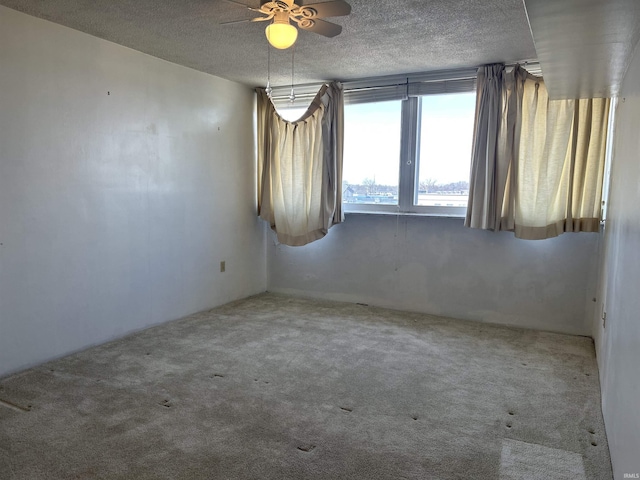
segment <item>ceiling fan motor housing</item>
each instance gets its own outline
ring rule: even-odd
[[[263,6],[264,7],[269,10],[280,9],[284,11],[288,11],[288,10],[292,9],[295,4],[295,0],[292,0],[288,2],[283,0],[261,0],[260,5],[262,10]]]

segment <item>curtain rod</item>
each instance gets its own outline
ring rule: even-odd
[[[469,77],[465,78],[459,78],[444,80],[433,80],[425,82],[406,82],[374,86],[366,86],[354,88],[344,88],[344,94],[355,92],[364,91],[370,91],[381,90],[391,88],[405,88],[409,85],[412,85],[418,83],[431,83],[447,81],[464,80],[470,80],[476,77]],[[315,92],[299,93],[296,90],[296,99],[312,98],[316,96],[320,87],[323,84],[308,84],[304,86],[310,86],[317,87]],[[285,95],[283,91],[283,94],[279,95],[272,94],[272,100],[276,100],[289,99],[289,93]],[[282,88],[282,89],[286,88],[288,92],[291,87],[273,87],[274,92]],[[295,86],[296,89],[300,87]]]
[[[344,88],[344,93],[349,93],[359,91],[381,89],[405,86],[412,83],[424,83],[474,79],[476,76],[478,67],[467,67],[469,68],[445,70],[378,77],[345,81],[341,82]],[[322,84],[328,82],[321,82],[317,83],[312,83],[295,85],[297,98],[305,98],[314,97]],[[520,65],[531,73],[536,72],[540,72],[540,65],[538,61],[523,60],[519,62],[505,63],[505,67],[510,68]],[[276,100],[280,100],[288,97],[291,85],[284,86],[273,87],[274,94],[272,98]],[[278,92],[277,96],[274,92]]]

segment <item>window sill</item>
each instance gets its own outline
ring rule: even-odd
[[[357,215],[380,216],[391,216],[414,217],[430,217],[445,218],[460,219],[464,220],[466,216],[465,214],[448,213],[436,213],[418,212],[378,211],[352,210],[346,211],[344,211],[345,216]]]

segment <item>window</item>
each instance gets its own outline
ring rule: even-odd
[[[343,182],[343,204],[398,205],[400,148],[401,144],[401,123],[402,101],[391,101],[350,105],[345,106]]]
[[[466,212],[475,111],[475,86],[476,68],[420,73],[405,76],[382,77],[345,82],[343,190],[343,204],[345,212],[397,212],[449,216],[464,216]],[[304,113],[308,100],[314,97],[320,85],[309,85],[296,87],[297,100],[294,106],[288,102],[289,87],[274,89],[274,102],[282,116],[294,121]]]
[[[276,109],[281,118],[289,122],[295,122],[301,118],[306,112],[309,106],[308,105],[300,107],[301,106],[282,106]]]
[[[462,207],[466,209],[469,187],[470,166],[475,108],[475,93],[470,93],[422,96],[421,101],[420,134],[417,168],[417,187],[414,193],[414,205],[427,206],[441,206]]]
[[[468,198],[470,165],[475,107],[475,94],[472,90],[461,92],[414,96],[401,100],[349,104],[345,105],[345,136],[343,178],[343,200],[345,211],[384,212],[400,212],[450,216],[464,216]]]

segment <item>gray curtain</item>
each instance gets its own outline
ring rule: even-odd
[[[476,117],[468,209],[465,225],[472,228],[514,231],[517,237],[527,239],[540,239],[553,237],[568,231],[598,231],[610,100],[604,99],[549,100],[543,79],[530,74],[518,66],[506,74],[502,65],[492,65],[479,68]]]
[[[331,226],[343,221],[342,202],[342,170],[344,115],[343,85],[335,82],[321,88],[304,115],[295,122],[286,121],[279,115],[264,89],[257,89],[258,177],[258,207],[260,217],[269,223],[275,232],[280,243],[293,246],[301,246],[324,237]]]
[[[474,126],[469,195],[469,199],[465,223],[466,227],[494,230],[499,230],[508,165],[505,165],[506,160],[499,152],[499,137],[503,116],[503,87],[504,65],[487,65],[479,68],[477,76],[477,89],[475,121]]]

